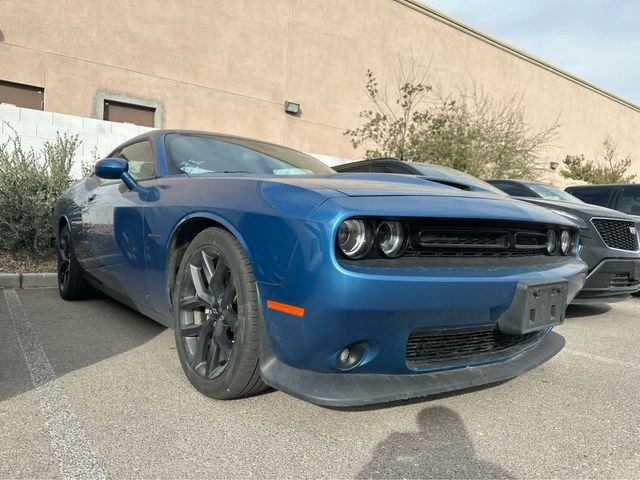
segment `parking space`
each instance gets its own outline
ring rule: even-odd
[[[343,410],[318,407],[274,391],[243,400],[220,402],[205,398],[190,386],[183,374],[176,355],[173,332],[107,298],[73,303],[61,301],[55,289],[7,290],[0,294],[0,447],[0,478],[84,475],[95,477],[377,477],[502,478],[597,477],[640,478],[640,328],[640,297],[606,307],[571,307],[566,323],[557,330],[568,340],[565,349],[550,362],[522,377],[493,386],[392,405]]]

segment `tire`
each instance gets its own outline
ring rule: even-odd
[[[84,278],[82,269],[77,260],[73,251],[69,226],[65,225],[61,231],[59,236],[58,255],[58,267],[57,271],[59,292],[61,297],[66,300],[76,300],[89,298],[93,292],[92,287],[88,284]]]
[[[173,293],[173,310],[176,347],[181,365],[188,379],[197,390],[209,397],[222,400],[238,398],[259,393],[268,387],[261,380],[259,367],[260,323],[258,298],[255,278],[246,254],[235,237],[225,230],[213,227],[199,233],[186,250],[179,268]]]

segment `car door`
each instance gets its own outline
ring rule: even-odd
[[[612,205],[612,198],[614,194],[614,188],[607,186],[588,186],[590,187],[572,189],[567,191],[586,203],[597,205],[610,208]]]
[[[626,185],[622,187],[615,204],[615,209],[620,211],[637,217],[640,216],[640,185]]]
[[[156,175],[154,156],[150,140],[143,140],[128,145],[113,153],[111,157],[124,159],[128,162],[130,175],[138,182],[138,188],[130,191],[120,179],[116,181],[96,179],[95,187],[86,198],[87,206],[83,211],[83,228],[89,252],[86,260],[90,274],[107,288],[126,297],[138,306],[146,305],[148,296],[145,272],[144,219],[144,204],[150,191],[149,187]]]

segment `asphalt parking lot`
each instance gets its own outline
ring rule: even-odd
[[[565,349],[548,363],[524,376],[495,386],[414,401],[370,408],[341,410],[318,407],[274,391],[239,401],[216,402],[202,396],[187,383],[176,356],[172,332],[107,298],[75,303],[63,302],[53,288],[0,291],[0,478],[29,478],[74,476],[122,478],[126,477],[235,478],[239,477],[536,478],[640,478],[640,297],[607,307],[570,308],[567,322],[557,330],[568,340]]]

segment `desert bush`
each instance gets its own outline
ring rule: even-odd
[[[53,221],[52,214],[55,201],[72,183],[70,172],[73,162],[73,157],[80,143],[77,135],[57,135],[56,141],[46,142],[41,152],[36,152],[32,149],[27,149],[22,146],[19,136],[14,132],[6,143],[0,145],[0,248],[12,251],[24,250],[36,255],[47,255],[54,249]]]
[[[617,143],[609,138],[605,138],[602,144],[602,157],[595,160],[587,160],[583,154],[575,155],[567,155],[564,160],[564,168],[560,173],[566,178],[583,181],[594,184],[619,183],[630,183],[634,181],[636,177],[635,173],[628,176],[627,172],[631,165],[633,160],[629,155],[623,157],[618,153]]]
[[[544,169],[544,153],[556,136],[560,125],[556,121],[536,129],[528,123],[521,96],[515,96],[506,101],[497,101],[476,86],[471,92],[459,91],[458,95],[442,98],[437,90],[425,83],[426,75],[415,75],[415,70],[409,70],[409,75],[401,75],[390,99],[387,95],[387,89],[380,86],[373,72],[368,70],[365,79],[365,92],[372,107],[360,112],[361,126],[346,131],[354,148],[366,147],[365,158],[396,157],[406,161],[433,163],[452,167],[482,178],[538,178]]]

